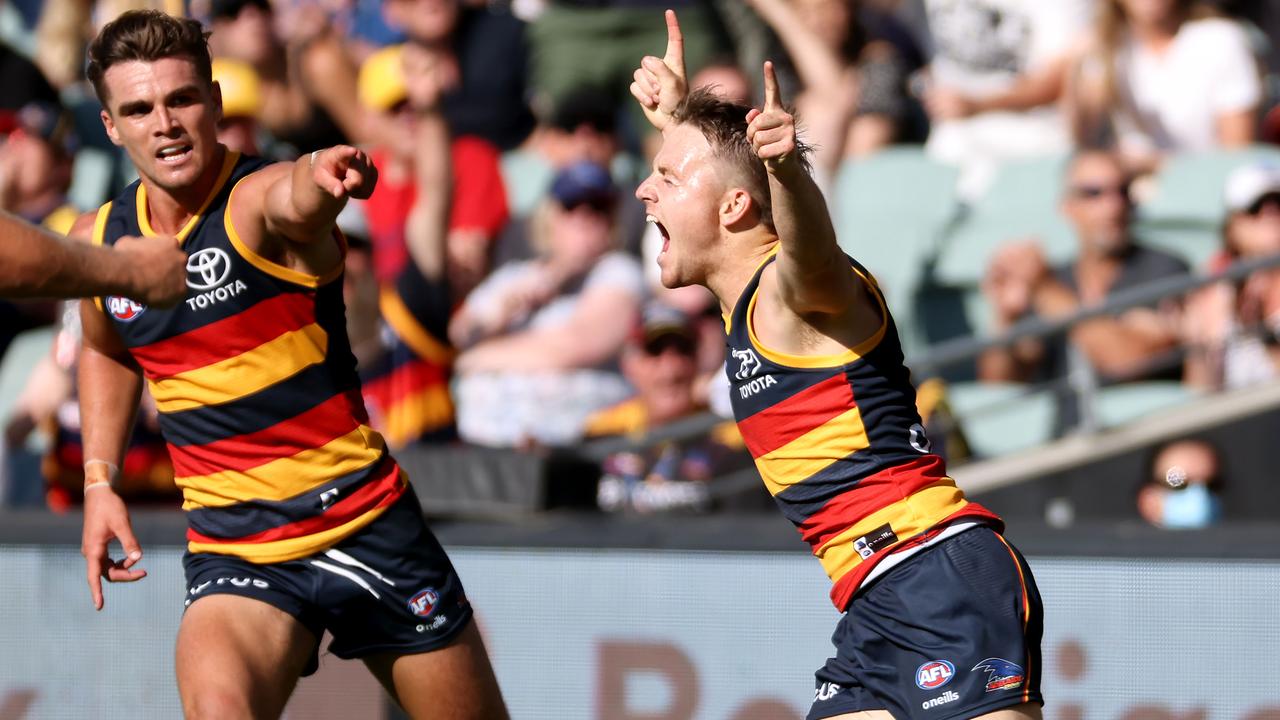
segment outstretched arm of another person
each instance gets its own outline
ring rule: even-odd
[[[445,254],[453,187],[450,130],[439,103],[444,87],[439,72],[439,59],[426,49],[409,44],[404,51],[405,74],[410,104],[417,114],[416,141],[414,164],[417,194],[406,224],[406,241],[409,255],[423,277],[433,280],[443,279],[445,272]]]
[[[114,248],[102,248],[60,237],[7,213],[0,212],[0,297],[81,297],[103,295],[123,295],[148,305],[170,305],[179,301],[185,293],[186,255],[170,237],[121,239]],[[83,235],[87,239],[93,216],[89,214]]]
[[[867,297],[840,249],[826,204],[804,161],[802,147],[797,139],[794,117],[783,108],[772,63],[764,64],[765,101],[763,110],[753,108],[747,117],[747,138],[767,169],[774,227],[780,242],[777,264],[780,299],[799,317],[810,313],[843,314]]]

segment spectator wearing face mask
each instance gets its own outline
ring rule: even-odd
[[[1173,442],[1158,449],[1149,464],[1149,474],[1137,491],[1137,508],[1141,517],[1149,523],[1158,527],[1175,530],[1203,528],[1220,522],[1222,513],[1220,495],[1223,486],[1221,462],[1216,448],[1205,440],[1186,439]]]

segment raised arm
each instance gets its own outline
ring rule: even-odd
[[[845,87],[846,71],[836,53],[808,28],[789,0],[748,0],[748,3],[775,32],[795,65],[795,69],[806,89],[830,98],[832,93],[841,91]]]
[[[67,240],[7,213],[0,212],[0,297],[78,297],[108,295],[123,295],[149,305],[170,305],[179,301],[186,291],[185,255],[172,238],[123,239],[113,248],[102,248]],[[81,224],[86,240],[92,227],[92,216]]]
[[[646,117],[656,130],[662,131],[670,121],[676,108],[685,97],[688,91],[683,52],[683,39],[674,10],[667,10],[665,14],[668,36],[668,42],[664,57],[645,56],[634,73],[634,80],[630,87],[631,94],[640,103]]]
[[[838,245],[827,207],[818,187],[809,173],[796,132],[794,117],[783,108],[772,62],[764,63],[765,102],[763,110],[753,108],[747,116],[747,137],[767,169],[774,227],[781,244],[776,265],[780,298],[791,311],[801,316],[811,313],[841,314],[850,310],[865,294]]]
[[[404,51],[405,75],[410,103],[417,115],[414,166],[417,191],[415,202],[406,223],[406,241],[410,257],[424,277],[434,280],[444,277],[446,240],[453,188],[449,127],[439,104],[443,88],[439,75],[438,58],[426,49],[409,44]]]

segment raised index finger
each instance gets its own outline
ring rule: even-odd
[[[783,110],[780,97],[780,93],[774,67],[771,61],[765,61],[763,69],[764,77],[764,89],[765,93],[764,108],[766,112],[774,110]]]
[[[669,9],[665,11],[668,40],[664,63],[677,75],[683,79],[684,75],[683,39],[676,15],[674,10]]]

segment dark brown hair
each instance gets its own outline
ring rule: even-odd
[[[105,71],[113,65],[130,61],[150,62],[166,58],[185,58],[194,63],[198,74],[207,84],[212,85],[211,59],[207,40],[209,35],[200,23],[194,19],[173,17],[157,10],[135,10],[126,12],[107,24],[89,45],[87,75],[100,102],[106,107]]]
[[[724,100],[705,87],[691,91],[673,114],[673,122],[690,125],[697,128],[710,144],[713,157],[724,162],[735,171],[737,177],[726,180],[741,184],[760,209],[762,220],[770,229],[774,228],[767,172],[748,139],[746,116],[751,108]],[[799,161],[807,173],[811,171],[809,157],[811,147],[797,139],[794,161]]]

